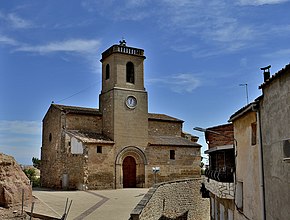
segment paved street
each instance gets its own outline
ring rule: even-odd
[[[63,215],[67,198],[73,201],[68,216],[67,220],[78,220],[82,219],[91,220],[128,220],[131,211],[143,197],[147,193],[148,189],[138,189],[133,189],[104,190],[92,191],[56,191],[34,190],[33,195],[38,199],[35,204],[33,213],[47,215],[58,218]],[[30,208],[26,209],[30,211]]]

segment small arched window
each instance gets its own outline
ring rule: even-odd
[[[132,62],[128,62],[126,65],[126,81],[130,83],[133,83],[134,85],[134,64]]]
[[[105,78],[106,80],[110,78],[110,66],[108,63],[106,66],[106,73]]]

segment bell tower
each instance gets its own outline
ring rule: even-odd
[[[144,62],[145,58],[144,54],[144,50],[127,46],[125,40],[121,40],[119,45],[114,45],[102,53],[102,57],[101,61],[102,65],[102,90],[100,96],[100,110],[103,115],[103,132],[113,140],[115,141],[116,145],[123,146],[146,146],[148,141],[148,102],[147,93],[144,87]]]

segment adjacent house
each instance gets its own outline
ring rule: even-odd
[[[136,187],[150,187],[156,182],[166,181],[194,177],[200,177],[200,164],[201,160],[200,151],[201,146],[197,142],[198,138],[182,131],[183,121],[179,119],[163,114],[148,113],[148,95],[144,85],[144,50],[127,46],[125,41],[121,41],[119,45],[113,45],[102,53],[102,88],[99,98],[99,108],[92,108],[51,104],[43,120],[43,129],[41,155],[41,184],[45,187],[79,189],[104,189]]]
[[[262,96],[258,98],[261,127],[260,126],[261,131],[263,163],[265,190],[265,213],[266,219],[271,219],[288,220],[290,216],[290,136],[290,63],[273,75],[271,76],[265,74],[265,82],[259,87],[262,91]]]
[[[206,180],[204,181],[205,187],[209,192],[210,201],[211,219],[233,219],[234,211],[234,182],[235,160],[234,147],[235,145],[233,135],[234,135],[233,128],[233,124],[226,124],[208,128],[207,128],[205,132],[205,138],[208,145],[208,150],[204,151],[209,155],[209,166],[205,172]]]
[[[257,118],[257,103],[253,102],[242,108],[232,115],[229,121],[232,122],[234,130],[234,136],[236,143],[236,156],[235,189],[235,206],[234,219],[238,220],[257,219],[263,219],[263,186],[261,160],[261,148],[259,140],[259,127]]]

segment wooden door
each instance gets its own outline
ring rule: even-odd
[[[122,167],[123,171],[123,188],[135,188],[136,186],[136,162],[134,158],[130,156],[128,156],[124,159]]]

